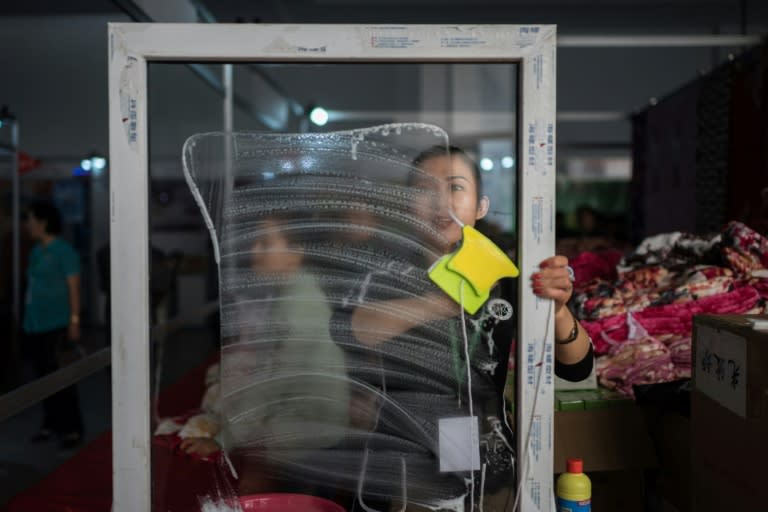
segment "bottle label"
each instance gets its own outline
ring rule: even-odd
[[[557,512],[591,512],[591,499],[574,501],[561,498],[557,497]]]

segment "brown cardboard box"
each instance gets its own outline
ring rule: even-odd
[[[655,467],[657,462],[655,452],[647,427],[643,409],[631,403],[602,409],[555,411],[554,467],[557,474],[565,470],[567,458],[583,458],[584,470],[592,481],[592,496],[593,510],[639,512],[643,511],[644,495],[644,469]]]
[[[659,492],[664,499],[676,508],[677,512],[689,512],[691,508],[691,425],[690,419],[677,414],[664,414],[661,420],[661,430],[658,442],[658,454],[659,458],[658,479]]]
[[[567,458],[583,458],[585,472],[650,468],[656,465],[655,451],[648,433],[646,421],[641,408],[634,405],[627,405],[603,409],[598,409],[555,412],[554,459],[554,470],[559,473],[565,470]]]
[[[599,512],[605,511],[610,512],[616,511],[625,512],[641,512],[645,511],[644,500],[644,478],[643,470],[633,468],[633,470],[598,472],[593,472],[588,475],[592,484],[592,510]]]
[[[729,510],[734,511],[768,510],[768,392],[768,332],[755,330],[747,321],[751,318],[768,319],[766,316],[758,317],[725,315],[696,317],[694,321],[692,419],[692,510],[700,512]]]

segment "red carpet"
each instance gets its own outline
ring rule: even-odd
[[[94,440],[36,485],[11,499],[4,510],[8,512],[110,512],[112,503],[112,489],[111,430]],[[198,497],[210,494],[215,488],[215,483],[220,474],[217,464],[200,460],[177,452],[162,442],[153,442],[152,466],[153,482],[153,510],[157,512],[189,512],[199,510]],[[205,371],[214,358],[184,376],[160,394],[160,416],[176,416],[198,407],[204,391]]]

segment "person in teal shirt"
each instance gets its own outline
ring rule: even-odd
[[[66,242],[59,237],[62,227],[60,212],[50,202],[39,201],[31,204],[26,217],[26,229],[31,239],[36,242],[29,257],[23,327],[25,341],[32,356],[37,377],[41,377],[60,368],[57,352],[80,340],[80,265],[78,253]],[[32,438],[33,442],[45,441],[56,435],[62,448],[72,448],[80,444],[84,432],[76,387],[73,385],[45,399],[43,403],[44,415],[41,430]]]

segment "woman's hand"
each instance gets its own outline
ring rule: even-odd
[[[568,259],[563,256],[554,256],[545,260],[539,265],[540,270],[532,275],[532,285],[534,294],[540,297],[551,299],[555,302],[555,315],[559,313],[571,298],[573,291],[573,286],[568,269]]]
[[[207,457],[216,453],[220,450],[220,447],[216,441],[210,438],[194,437],[184,439],[181,443],[180,449],[187,454],[195,454],[203,457]]]
[[[569,365],[580,363],[588,355],[591,344],[587,333],[567,307],[567,303],[573,294],[573,285],[568,267],[568,259],[563,256],[553,256],[541,262],[539,272],[534,273],[532,277],[532,283],[534,294],[540,297],[551,299],[555,302],[555,316],[554,320],[555,328],[554,336],[555,340],[555,356],[558,361],[564,364]],[[581,369],[587,372],[583,378],[587,376],[593,367],[591,363]]]

